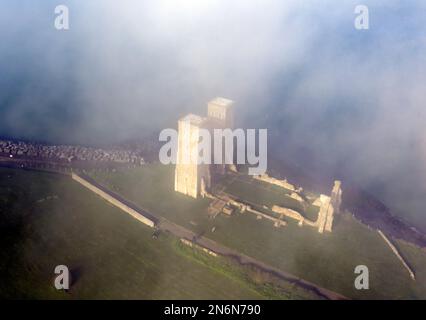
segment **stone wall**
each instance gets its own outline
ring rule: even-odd
[[[305,219],[301,214],[296,211],[291,209],[285,208],[275,205],[272,207],[272,211],[283,215],[288,217],[294,219],[299,222],[299,225],[303,225]]]
[[[341,185],[341,181],[336,180],[334,183],[334,186],[331,193],[331,202],[337,213],[338,211],[339,213],[342,200],[342,194]]]
[[[331,233],[334,219],[334,214],[339,212],[341,203],[342,194],[341,185],[341,181],[336,180],[332,189],[331,196],[327,196],[322,194],[314,201],[313,205],[321,207],[320,208],[316,224],[318,227],[318,231],[323,234],[324,230]]]
[[[323,233],[324,231],[325,230],[331,232],[332,230],[332,225],[333,219],[334,209],[330,202],[331,200],[332,199],[328,196],[321,194],[319,198],[317,198],[313,204],[313,205],[318,206],[320,207],[317,222],[316,220],[316,225],[318,228],[318,232]]]
[[[273,222],[275,227],[285,226],[287,225],[286,221],[276,218],[270,215],[266,214],[254,209],[247,205],[245,208],[245,212],[249,212],[255,214],[258,220],[264,218],[269,220]]]
[[[415,275],[413,271],[401,255],[397,249],[392,243],[385,235],[382,231],[378,229],[377,231],[391,249],[393,252],[401,262],[403,265],[407,270],[412,280],[415,280]]]
[[[296,191],[296,187],[293,185],[289,183],[288,183],[286,179],[282,180],[281,180],[271,177],[266,174],[263,175],[255,176],[254,177],[255,179],[268,183],[273,184],[278,186],[292,191]]]

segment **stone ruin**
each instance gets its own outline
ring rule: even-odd
[[[332,230],[334,215],[335,213],[339,213],[340,209],[342,193],[341,186],[341,181],[336,180],[330,196],[322,195],[314,201],[313,205],[320,207],[318,218],[315,224],[317,226],[320,233],[323,233],[324,231],[331,232]]]
[[[217,129],[233,128],[234,114],[234,101],[227,99],[218,97],[208,103],[208,113],[207,117],[189,114],[182,118],[178,122],[178,137],[177,160],[175,171],[175,191],[197,198],[201,193],[202,197],[211,185],[211,177],[212,171],[222,174],[225,174],[225,164],[213,165],[205,164],[189,163],[185,160],[188,156],[197,152],[200,135],[200,129],[206,129],[210,130]]]
[[[273,221],[276,226],[286,225],[285,221],[280,218],[284,216],[296,220],[300,226],[307,225],[318,228],[318,232],[323,233],[324,231],[331,232],[333,226],[334,214],[340,210],[342,193],[340,180],[335,182],[330,196],[322,194],[311,204],[319,207],[318,217],[316,221],[311,221],[295,210],[274,205],[271,210],[281,216],[277,218],[254,209],[249,205],[240,202],[225,193],[214,195],[208,192],[211,186],[211,173],[225,174],[225,165],[187,164],[183,159],[194,152],[194,148],[197,148],[200,137],[200,129],[216,129],[233,128],[234,122],[234,101],[223,98],[216,98],[208,103],[208,113],[207,117],[190,114],[178,120],[178,141],[177,164],[175,170],[175,191],[197,198],[198,196],[207,197],[213,200],[208,209],[209,216],[214,217],[221,212],[231,216],[234,207],[243,212],[250,212],[256,215],[258,219],[265,218]],[[263,174],[265,175],[254,176],[254,179],[283,188],[292,192],[285,195],[299,202],[305,210],[310,205],[303,193],[303,189],[290,183],[286,179],[282,180]],[[235,165],[229,165],[228,170],[235,173],[239,172]]]

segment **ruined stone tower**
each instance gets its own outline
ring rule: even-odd
[[[208,104],[208,125],[211,130],[216,129],[227,129],[225,128],[234,129],[234,101],[227,99],[218,97],[212,100]],[[214,174],[218,174],[222,175],[226,173],[225,156],[224,144],[223,146],[222,153],[222,160],[221,164],[211,164],[211,170]],[[214,152],[212,152],[212,153],[214,157]],[[214,143],[214,138],[212,140]]]
[[[208,164],[197,164],[196,160],[194,157],[198,152],[198,145],[200,138],[200,129],[204,127],[204,123],[206,119],[193,114],[189,114],[178,121],[178,138],[177,161],[175,171],[175,191],[185,194],[192,197],[197,198],[202,183],[206,188],[210,188],[210,172]]]
[[[175,171],[175,191],[182,193],[195,198],[204,190],[210,188],[211,182],[211,165],[207,164],[198,164],[194,158],[198,153],[198,144],[200,141],[200,129],[208,129],[208,130],[229,128],[233,128],[233,101],[225,98],[216,98],[208,103],[208,117],[203,117],[193,114],[189,114],[178,121],[178,137],[177,160]],[[220,171],[224,171],[224,165],[215,165],[214,169],[219,168]]]
[[[341,181],[337,180],[334,182],[334,186],[332,190],[331,197],[331,201],[337,213],[338,211],[339,213],[342,200],[342,196]]]
[[[234,128],[234,101],[227,99],[218,97],[212,100],[208,104],[208,115],[209,119],[213,120],[214,119],[220,127],[219,128]]]
[[[321,233],[325,231],[331,232],[333,224],[334,216],[335,213],[339,213],[340,209],[342,193],[341,186],[341,181],[336,180],[332,189],[331,196],[327,196],[322,194],[320,196],[314,203],[314,205],[318,205],[320,208],[318,218],[316,223],[318,227],[318,231]]]

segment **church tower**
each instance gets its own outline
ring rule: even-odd
[[[219,97],[212,100],[208,103],[208,117],[203,117],[193,114],[189,114],[182,118],[178,122],[178,137],[177,160],[175,171],[175,181],[174,190],[189,196],[196,198],[210,188],[211,184],[211,172],[225,173],[225,164],[212,165],[208,164],[197,164],[197,160],[190,158],[198,154],[198,147],[201,137],[200,130],[205,129],[209,130],[213,141],[213,129],[223,129],[228,128],[232,129],[234,125],[234,117],[233,112],[234,101]]]
[[[218,97],[208,102],[208,117],[211,119],[215,119],[220,128],[228,128],[233,129],[234,125],[234,101],[224,98]]]
[[[192,197],[197,198],[202,185],[206,188],[210,188],[210,169],[208,164],[197,164],[197,159],[194,159],[194,155],[198,155],[198,144],[200,140],[200,131],[204,126],[206,119],[202,117],[193,114],[189,114],[178,121],[178,137],[177,160],[175,171],[175,191],[185,194]]]

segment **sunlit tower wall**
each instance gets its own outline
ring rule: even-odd
[[[208,117],[216,120],[218,125],[222,128],[228,128],[233,129],[234,125],[234,101],[224,98],[218,97],[208,102]]]
[[[194,155],[198,155],[198,146],[200,139],[200,129],[203,128],[206,119],[196,115],[190,114],[178,120],[178,144],[175,173],[175,184],[174,189],[176,191],[195,198],[200,194],[202,185],[205,188],[210,188],[210,169],[208,164],[198,164]]]
[[[234,129],[234,101],[222,97],[218,97],[208,102],[208,111],[209,127],[212,129],[227,129],[225,128]],[[223,143],[222,154],[222,164],[212,164],[212,171],[221,174],[225,174],[226,169],[225,160],[225,151]]]
[[[334,182],[334,186],[332,190],[331,196],[332,202],[334,206],[336,211],[339,212],[340,210],[341,205],[342,201],[342,196],[341,181],[337,180]]]

